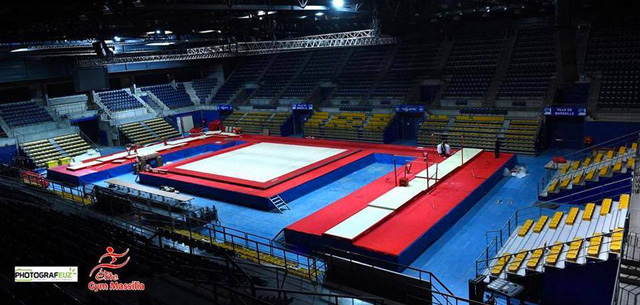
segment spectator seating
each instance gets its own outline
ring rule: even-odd
[[[376,88],[373,92],[372,97],[377,98],[402,98],[406,96],[419,79],[427,77],[433,72],[436,57],[440,48],[441,43],[408,43],[399,46],[394,62],[380,84]]]
[[[78,134],[69,134],[49,139],[45,139],[23,143],[20,146],[21,150],[32,160],[37,167],[52,167],[69,163],[71,158],[85,153],[93,147]]]
[[[495,148],[495,142],[500,131],[504,123],[505,117],[503,116],[481,116],[459,115],[455,117],[455,122],[450,128],[448,134],[448,143],[453,147],[459,148],[464,146],[465,147],[480,148],[492,150]]]
[[[173,109],[190,106],[194,105],[185,89],[184,84],[178,83],[175,89],[171,84],[166,84],[150,86],[142,88],[143,91],[151,92],[154,95],[168,107],[171,109]]]
[[[180,133],[163,118],[156,118],[154,119],[140,122],[136,122],[120,125],[119,128],[121,132],[126,138],[128,143],[132,143],[143,144],[158,141],[163,139],[167,139],[179,137]]]
[[[223,120],[223,126],[230,126],[242,128],[243,133],[256,134],[263,134],[264,129],[268,130],[270,135],[280,135],[282,126],[291,115],[289,112],[255,111],[245,113],[243,112],[234,112]]]
[[[337,49],[321,50],[314,51],[304,69],[299,76],[292,81],[292,82],[282,95],[282,98],[296,98],[305,101],[316,87],[321,83],[333,80],[341,64],[348,55],[348,50],[341,48]]]
[[[537,148],[538,136],[541,124],[540,119],[511,119],[501,146],[503,150],[521,153],[533,154],[537,154]]]
[[[447,132],[447,127],[450,120],[448,116],[444,115],[431,115],[426,117],[422,123],[419,127],[417,135],[417,143],[419,146],[430,147],[434,147],[440,142],[442,138],[442,134]]]
[[[309,52],[291,52],[278,54],[273,63],[266,72],[261,81],[259,87],[251,98],[270,99],[276,98],[278,95],[296,75],[298,71],[307,59],[309,55]]]
[[[213,94],[213,92],[217,85],[217,79],[213,78],[208,78],[204,79],[197,79],[192,81],[192,87],[194,90],[201,103],[206,103]]]
[[[621,254],[622,239],[625,221],[629,206],[629,194],[622,194],[617,202],[607,197],[598,206],[594,203],[587,203],[583,208],[566,206],[563,210],[542,209],[540,217],[528,219],[522,219],[503,244],[497,256],[489,260],[489,265],[484,274],[492,277],[506,278],[510,276],[523,276],[544,272],[546,268],[562,269],[571,264],[581,265],[590,262],[600,262],[608,260],[611,255],[615,257]]]
[[[326,112],[316,112],[304,125],[304,133],[305,137],[313,137],[333,139],[359,141],[380,143],[384,143],[384,133],[393,119],[393,114],[369,114],[353,112],[343,112],[334,114],[330,114]]]
[[[602,73],[602,80],[598,102],[598,108],[621,109],[640,109],[640,55],[638,51],[640,43],[640,26],[632,25],[620,25],[594,24],[591,29],[588,45],[587,56],[585,67],[587,72],[593,75],[598,72]]]
[[[139,101],[126,90],[115,90],[111,91],[106,91],[97,93],[100,101],[106,107],[112,112],[124,111],[129,110],[136,109],[144,107]]]
[[[559,165],[556,171],[550,179],[548,179],[546,185],[539,197],[546,197],[552,194],[560,193],[564,190],[571,189],[575,186],[579,186],[618,174],[625,173],[632,169],[636,161],[635,155],[638,148],[638,143],[633,143],[628,146],[622,146],[618,148],[595,150],[585,158],[581,160],[573,160]]]
[[[544,28],[540,29],[519,29],[508,69],[498,93],[498,99],[517,99],[542,100],[548,88],[550,79],[555,70],[555,53],[553,32],[553,28]]]
[[[0,104],[0,115],[10,127],[18,127],[53,121],[51,116],[43,107],[38,105],[34,102],[28,101],[30,102],[23,102],[7,104]]]
[[[216,93],[212,101],[215,103],[230,103],[240,89],[242,89],[246,83],[257,82],[260,76],[272,60],[275,55],[265,55],[263,56],[250,56],[245,58],[243,63],[239,65],[231,75],[219,89]]]
[[[337,79],[338,87],[333,94],[332,98],[340,100],[343,99],[356,99],[360,100],[366,96],[373,85],[383,71],[393,46],[387,45],[363,47],[354,50],[350,58]]]
[[[458,37],[455,41],[445,67],[445,74],[452,76],[445,91],[443,98],[452,100],[461,99],[465,100],[472,99],[482,99],[486,94],[495,72],[497,61],[503,47],[504,38],[503,33],[500,32],[493,34],[484,33]]]

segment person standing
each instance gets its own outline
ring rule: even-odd
[[[496,138],[495,144],[495,148],[494,152],[495,154],[495,158],[499,158],[500,154],[500,149],[501,143],[499,138]]]

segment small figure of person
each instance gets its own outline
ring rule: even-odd
[[[500,149],[501,143],[499,139],[497,137],[495,143],[495,148],[494,152],[495,154],[495,158],[499,158],[500,156]]]
[[[438,154],[442,157],[448,157],[450,154],[450,146],[444,140],[439,144],[437,146],[437,150]]]

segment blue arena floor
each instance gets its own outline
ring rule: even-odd
[[[458,296],[468,297],[468,280],[475,277],[475,261],[486,247],[486,231],[500,229],[515,211],[537,202],[537,183],[545,172],[544,165],[550,161],[552,157],[567,152],[555,151],[548,151],[538,157],[518,155],[518,164],[526,166],[528,174],[525,178],[505,177],[488,193],[467,212],[464,216],[409,266],[430,271]]]
[[[416,268],[431,271],[457,295],[464,297],[468,296],[468,280],[475,277],[475,261],[486,246],[486,231],[500,229],[515,211],[537,202],[537,183],[545,172],[544,165],[549,162],[552,156],[566,154],[567,151],[552,150],[537,157],[518,155],[518,164],[527,166],[528,176],[523,178],[505,177],[467,213],[409,266]],[[362,187],[393,170],[393,164],[379,162],[375,162],[327,185],[311,192],[289,203],[291,209],[281,214],[262,211],[238,205],[195,196],[194,205],[204,207],[213,205],[217,208],[221,224],[228,227],[272,239],[285,227]],[[131,173],[117,177],[123,180],[133,182],[137,176]]]

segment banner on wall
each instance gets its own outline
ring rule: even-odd
[[[582,107],[544,107],[543,110],[543,115],[550,116],[586,116],[587,112],[586,108]]]
[[[295,103],[291,105],[291,109],[294,110],[313,110],[313,104],[301,103]]]
[[[396,105],[395,110],[396,112],[409,113],[421,113],[425,112],[425,106],[423,105]]]

